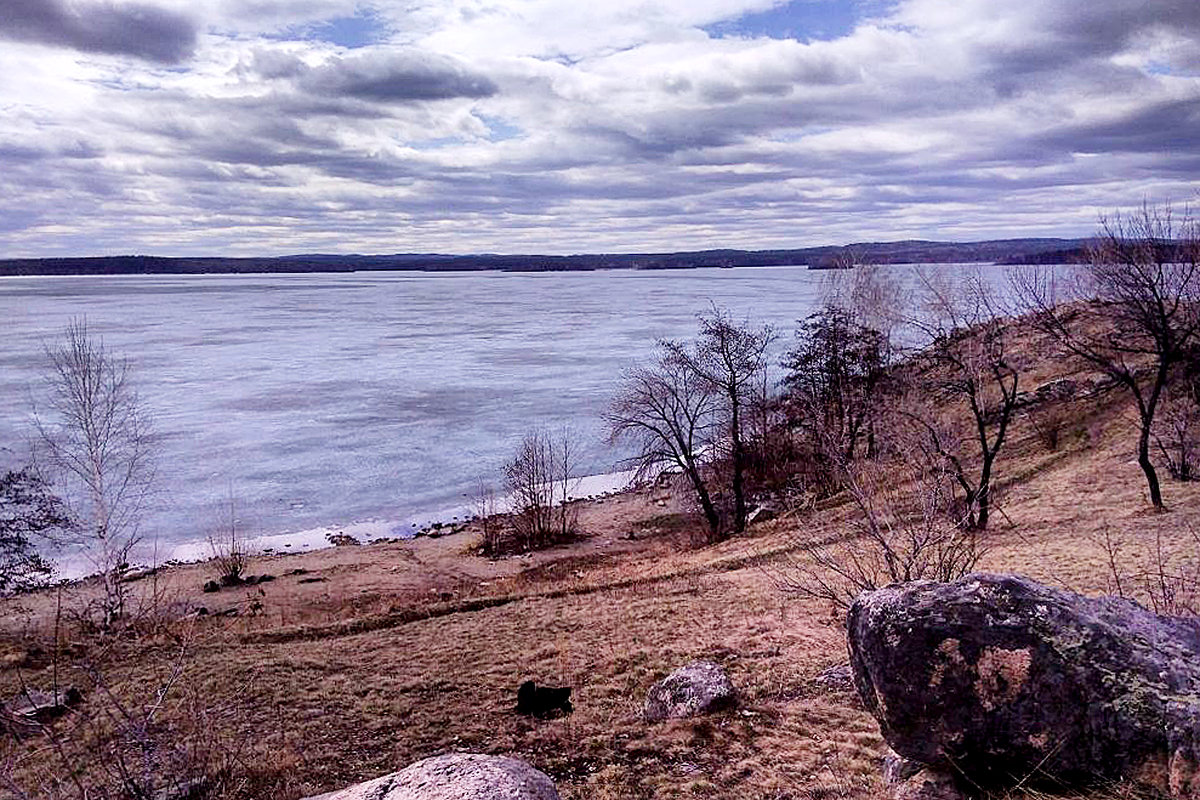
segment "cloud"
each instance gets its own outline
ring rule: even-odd
[[[0,0],[0,38],[70,48],[79,51],[129,56],[158,63],[179,63],[193,54],[197,38],[197,27],[187,16],[157,7],[139,3],[94,2],[85,4],[68,3],[63,0]]]
[[[712,24],[758,12],[762,21],[786,16],[787,4],[773,0],[620,0],[590,5],[568,0],[296,0],[154,0],[165,13],[201,13],[193,57],[178,69],[156,69],[143,58],[80,59],[69,51],[19,44],[0,48],[0,74],[23,76],[0,89],[0,194],[21,198],[25,210],[0,232],[0,245],[8,253],[149,252],[178,253],[273,253],[312,249],[374,251],[648,250],[718,246],[771,247],[878,239],[1090,234],[1098,214],[1143,199],[1195,200],[1200,161],[1200,7],[1194,0],[1005,2],[1001,0],[907,0],[871,3],[834,38],[804,42],[769,30],[714,37]],[[374,44],[352,50],[318,33],[324,22],[369,17]]]
[[[477,99],[493,96],[497,91],[497,86],[490,78],[470,69],[455,59],[431,53],[405,50],[397,52],[380,52],[334,59],[303,74],[299,83],[302,89],[312,94],[330,97],[347,97],[384,103],[443,100],[455,98]]]

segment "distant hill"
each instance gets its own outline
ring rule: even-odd
[[[609,269],[682,269],[700,267],[731,267],[795,265],[818,269],[834,268],[858,261],[877,264],[986,262],[991,263],[1051,263],[1075,260],[1070,254],[1081,254],[1087,240],[1042,238],[1001,240],[964,243],[920,241],[857,244],[796,249],[754,251],[723,249],[687,252],[634,254],[517,255],[482,254],[466,255],[420,254],[361,255],[306,254],[268,258],[173,258],[138,255],[66,258],[0,259],[0,275],[82,275],[414,271],[460,271],[483,270],[524,271],[575,271]]]

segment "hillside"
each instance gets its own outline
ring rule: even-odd
[[[727,249],[655,254],[500,255],[494,254],[460,255],[424,254],[366,255],[296,255],[271,258],[173,258],[137,255],[69,258],[0,259],[0,276],[29,275],[78,275],[346,272],[361,271],[461,271],[488,270],[527,271],[566,271],[616,269],[682,269],[700,267],[735,267],[788,265],[830,268],[853,259],[879,264],[995,262],[1014,263],[1047,263],[1048,254],[1079,253],[1086,240],[1040,239],[1014,239],[963,243],[922,241],[869,243],[784,250],[747,251]]]
[[[155,706],[157,731],[167,731],[208,767],[231,777],[227,796],[297,798],[371,778],[435,753],[461,750],[518,755],[553,776],[564,798],[595,800],[713,797],[865,800],[881,796],[879,729],[844,680],[824,672],[847,661],[842,619],[832,606],[783,592],[778,583],[809,542],[843,535],[852,510],[845,497],[790,511],[717,546],[696,546],[697,522],[653,488],[583,504],[584,540],[547,552],[490,562],[470,554],[474,534],[336,548],[304,555],[259,557],[250,570],[279,576],[269,584],[202,595],[199,585],[214,574],[210,565],[183,566],[137,582],[153,608],[138,639],[111,643],[74,633],[62,637],[61,673],[78,682],[86,668],[104,676],[103,692],[132,710]],[[1200,484],[1164,483],[1169,513],[1151,513],[1133,454],[1127,398],[1095,382],[1097,389],[1064,405],[1059,447],[1049,449],[1025,409],[998,464],[997,518],[984,539],[983,570],[1020,573],[1052,585],[1094,595],[1111,589],[1113,559],[1132,572],[1149,565],[1158,551],[1173,564],[1196,559],[1191,531],[1200,528]],[[717,661],[728,670],[741,697],[738,709],[707,718],[650,724],[641,720],[640,705],[649,684],[696,657]],[[20,684],[48,685],[56,667],[47,638],[58,598],[45,593],[5,604],[0,622],[0,688],[10,696]],[[1083,384],[1098,378],[1030,330],[1017,328],[1026,392],[1068,376]],[[575,714],[543,722],[514,714],[515,687],[527,678],[575,688]],[[24,786],[42,785],[61,765],[40,739],[4,740],[0,760]],[[61,724],[63,752],[92,765],[105,759],[85,753],[112,720],[95,712]],[[172,687],[159,711],[155,687]],[[203,604],[205,616],[180,613]]]

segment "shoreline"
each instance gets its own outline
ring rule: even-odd
[[[417,539],[433,531],[451,530],[469,524],[476,517],[469,503],[397,519],[368,519],[339,524],[330,524],[299,530],[243,536],[241,542],[250,556],[310,553],[338,546],[332,539],[339,536],[348,536],[363,544],[385,541]],[[215,557],[209,539],[194,539],[163,547],[168,552],[166,558],[140,557],[130,562],[130,572],[203,563]],[[588,501],[629,491],[634,488],[635,470],[624,470],[574,478],[569,502]],[[80,554],[67,558],[55,559],[55,580],[71,582],[83,580],[95,574],[85,555]],[[507,498],[497,497],[497,513],[509,513]],[[160,550],[154,542],[149,547]]]

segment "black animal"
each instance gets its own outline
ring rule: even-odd
[[[541,718],[545,718],[561,714],[570,714],[574,710],[570,701],[572,689],[568,687],[557,688],[553,687],[538,687],[534,681],[530,680],[523,683],[519,688],[517,694],[517,712],[523,714]]]

